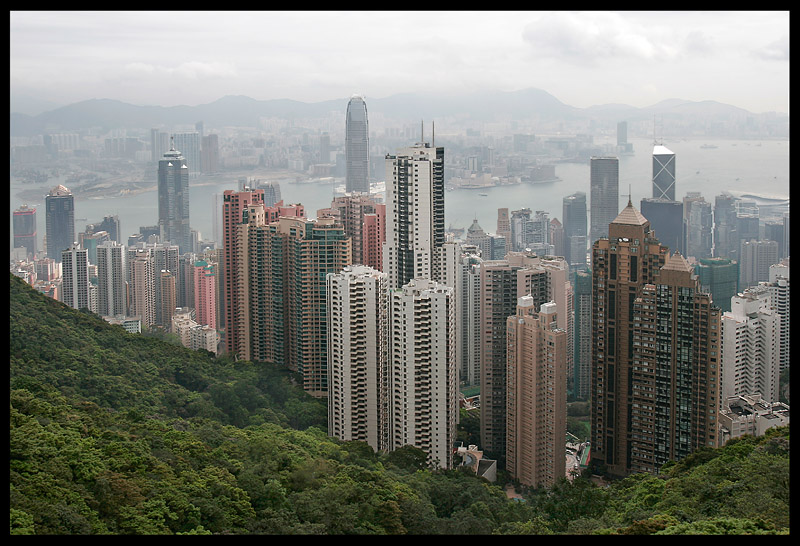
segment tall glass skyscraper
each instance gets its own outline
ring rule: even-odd
[[[609,224],[616,218],[619,212],[619,161],[617,157],[591,157],[590,162],[590,239],[592,244],[600,238],[607,237]]]
[[[62,251],[71,247],[75,241],[74,212],[74,196],[64,185],[58,185],[50,191],[46,198],[46,235],[47,257],[51,258],[57,262],[62,262]]]
[[[577,192],[563,198],[562,203],[562,220],[564,228],[565,250],[565,258],[569,264],[586,262],[587,211],[586,204],[586,194],[583,192]],[[573,256],[571,250],[574,245],[576,249],[576,256]],[[583,252],[580,251],[580,239],[576,238],[582,238]],[[577,244],[572,243],[577,240]]]
[[[369,145],[367,109],[363,98],[358,95],[353,95],[348,104],[346,118],[346,138],[345,142],[346,162],[346,192],[369,192]]]
[[[655,145],[653,151],[653,199],[667,199],[671,201],[675,201],[675,182],[676,178],[675,161],[675,154],[667,148],[661,145]]]
[[[175,150],[174,142],[170,151],[166,152],[159,162],[158,171],[158,223],[160,230],[161,241],[177,245],[181,254],[192,251],[190,226],[189,225],[189,171],[186,161],[180,151]]]

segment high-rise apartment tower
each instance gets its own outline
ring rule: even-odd
[[[592,435],[593,463],[598,470],[614,476],[624,476],[636,472],[656,472],[665,462],[682,458],[700,447],[717,447],[716,415],[720,404],[719,379],[720,368],[719,309],[712,306],[710,295],[701,292],[693,270],[679,253],[673,254],[654,237],[649,221],[629,204],[609,226],[609,236],[594,242],[592,258],[593,291],[592,320],[593,335],[592,356]]]
[[[452,456],[458,417],[458,373],[456,363],[455,307],[453,289],[425,278],[414,278],[401,288],[392,291],[390,307],[391,311],[391,369],[389,385],[390,405],[389,449],[394,450],[410,444],[428,453],[429,463],[441,468],[452,468],[453,460]]]
[[[13,212],[13,242],[14,248],[20,247],[24,247],[28,255],[32,258],[36,255],[37,249],[37,237],[36,208],[23,205]]]
[[[376,451],[386,451],[388,447],[388,421],[389,349],[389,295],[387,275],[364,265],[346,266],[341,272],[327,274],[328,344],[328,434],[345,441],[365,441]]]
[[[399,288],[415,278],[439,279],[441,274],[439,252],[445,241],[444,208],[444,151],[442,147],[435,148],[427,143],[419,143],[414,146],[399,150],[397,155],[386,155],[386,239],[383,255],[384,264],[383,271],[388,273],[391,288]]]
[[[556,315],[556,304],[552,302],[541,304],[538,311],[531,296],[522,296],[518,301],[516,314],[507,318],[507,431],[506,468],[512,477],[531,487],[551,487],[565,475],[566,400],[567,386],[567,331],[557,328]]]

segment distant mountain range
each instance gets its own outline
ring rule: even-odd
[[[638,108],[622,104],[608,104],[579,108],[567,105],[543,90],[532,88],[513,92],[482,93],[463,97],[442,97],[414,94],[400,94],[380,99],[366,98],[370,114],[380,112],[385,118],[408,120],[436,120],[452,116],[477,121],[488,121],[504,119],[532,119],[569,122],[591,119],[603,122],[652,120],[655,114],[673,119],[702,120],[709,122],[768,118],[788,124],[788,115],[783,113],[755,114],[734,106],[713,101],[692,101],[669,99],[645,108]],[[166,127],[189,124],[202,120],[207,127],[236,126],[257,127],[259,118],[272,117],[295,119],[325,117],[332,111],[345,111],[349,98],[307,103],[287,99],[259,100],[244,96],[229,95],[211,103],[194,106],[138,106],[111,99],[91,99],[33,115],[12,112],[10,118],[11,136],[32,136],[48,132],[69,132],[92,128],[104,129]]]

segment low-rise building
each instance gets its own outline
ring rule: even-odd
[[[770,402],[763,399],[761,395],[757,394],[733,396],[726,399],[720,412],[719,420],[721,443],[725,443],[730,439],[749,434],[756,436],[761,436],[770,428],[789,425],[789,406],[781,402]]]

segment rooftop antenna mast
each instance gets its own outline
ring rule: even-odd
[[[654,137],[653,144],[654,146],[658,144],[657,140],[656,131],[656,114],[654,114]]]

